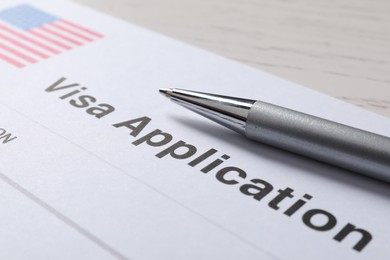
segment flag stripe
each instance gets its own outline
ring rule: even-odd
[[[10,47],[1,43],[0,44],[0,48],[10,53],[11,53],[17,57],[18,57],[28,62],[32,63],[36,63],[37,61],[37,60],[30,57],[29,56],[22,53],[17,50]]]
[[[45,32],[62,39],[71,43],[79,46],[83,45],[82,43],[72,39],[62,34],[52,30],[43,26],[41,27],[36,28],[39,29]]]
[[[10,64],[19,68],[22,68],[26,66],[20,62],[1,53],[0,54],[0,59],[1,59],[6,62]]]
[[[49,57],[45,54],[30,47],[18,41],[8,37],[0,33],[0,38],[1,38],[23,49],[40,57],[45,59]]]
[[[61,53],[61,52],[53,48],[42,43],[24,35],[24,34],[18,32],[12,29],[0,24],[0,29],[1,29],[15,36],[16,36],[25,41],[35,45],[38,47],[42,48],[42,49],[52,53],[54,54],[58,54]]]
[[[60,42],[44,35],[33,30],[29,30],[30,33],[46,41],[56,45],[66,50],[69,50],[73,48]]]
[[[62,19],[58,20],[58,21],[66,24],[77,29],[88,33],[99,38],[103,38],[104,37],[103,35],[88,29],[73,23],[63,19]]]
[[[94,40],[90,38],[81,34],[64,27],[59,25],[55,23],[53,23],[49,25],[55,27],[58,29],[73,35],[84,40],[91,42]]]

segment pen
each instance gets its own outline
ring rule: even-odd
[[[300,112],[261,101],[252,100],[186,90],[168,88],[159,90],[174,102],[239,133],[253,140],[343,168],[390,183],[390,138]]]

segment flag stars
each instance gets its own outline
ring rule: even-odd
[[[23,4],[25,5],[20,5],[0,12],[0,19],[14,26],[24,30],[27,30],[44,25],[44,24],[51,23],[59,19],[58,18],[49,14],[39,10],[29,5]]]

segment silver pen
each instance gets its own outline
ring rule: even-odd
[[[390,183],[390,138],[310,115],[261,101],[231,97],[179,89],[159,89],[164,94],[174,102],[237,132],[251,139],[298,154],[343,168]]]

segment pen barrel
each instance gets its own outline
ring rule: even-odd
[[[245,129],[247,137],[254,140],[292,152],[353,171],[362,174],[385,181],[390,183],[390,138],[355,128],[310,115],[299,112],[260,101],[256,101],[249,111]]]

